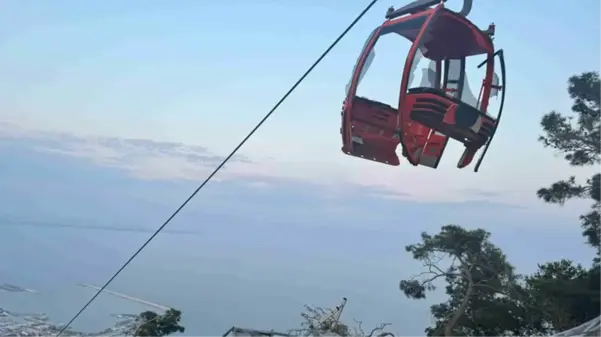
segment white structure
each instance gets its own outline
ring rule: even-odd
[[[289,334],[276,332],[272,330],[259,330],[243,328],[236,327],[234,326],[224,333],[222,337],[230,336],[261,337],[274,337],[278,336],[285,337],[289,337]]]
[[[259,330],[237,327],[233,326],[221,336],[224,337],[233,336],[256,337],[294,337],[287,333],[283,333],[272,330]],[[342,303],[333,310],[330,310],[330,313],[324,316],[317,324],[322,326],[326,321],[329,324],[337,324],[348,299],[344,298],[343,299]],[[314,330],[310,330],[303,334],[303,337],[342,337],[334,332],[328,332],[324,334],[319,333],[319,329]]]
[[[601,316],[600,316],[585,323],[581,325],[555,335],[554,336],[576,337],[579,336],[601,336]]]

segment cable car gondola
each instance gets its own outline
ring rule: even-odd
[[[390,8],[386,14],[386,21],[372,32],[368,38],[353,71],[343,106],[341,131],[343,143],[342,151],[346,154],[390,165],[399,165],[400,161],[396,152],[397,146],[401,144],[403,156],[414,166],[423,165],[436,169],[450,137],[464,144],[465,150],[458,163],[457,168],[463,168],[469,165],[480,148],[485,147],[474,168],[477,172],[498,127],[505,99],[505,64],[502,50],[495,51],[493,41],[495,27],[492,23],[486,31],[481,30],[466,18],[471,8],[471,0],[464,0],[464,7],[459,13],[444,7],[445,0],[419,0],[396,10]],[[380,37],[392,33],[399,34],[412,42],[405,64],[400,87],[399,103],[396,109],[388,105],[356,95],[358,84],[375,56],[373,49]],[[483,56],[484,60],[478,67],[487,66],[476,105],[467,103],[463,96],[464,88],[467,84],[465,77],[466,58]],[[428,59],[431,65],[425,72],[428,79],[425,85],[408,89],[410,80],[420,57]],[[489,98],[501,92],[500,108],[495,118],[488,113]],[[501,85],[494,68],[495,58],[499,59],[501,74]]]

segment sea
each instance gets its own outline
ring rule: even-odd
[[[418,334],[429,324],[428,304],[417,301],[404,301],[398,289],[399,271],[397,261],[372,260],[374,251],[349,259],[344,248],[353,249],[346,235],[326,227],[319,229],[288,226],[284,229],[268,225],[241,226],[237,224],[213,226],[205,224],[202,231],[167,232],[159,235],[106,289],[183,311],[184,335],[221,335],[232,326],[283,331],[299,327],[304,304],[334,308],[345,296],[350,300],[345,312],[346,320],[361,319],[366,326],[385,321],[396,323],[397,330]],[[46,313],[54,324],[66,323],[94,295],[95,290],[77,285],[83,283],[102,285],[151,234],[150,230],[116,228],[42,220],[28,222],[23,220],[5,219],[0,224],[0,282],[36,291],[34,293],[0,291],[0,308],[25,313]],[[126,313],[131,314],[157,309],[133,301],[102,293],[71,326],[74,330],[86,332],[100,331],[116,323],[115,314]],[[366,232],[361,237],[371,243],[363,246],[378,251],[378,240],[382,241],[381,234]],[[399,252],[385,251],[403,249],[391,243],[380,247],[377,255],[398,256]],[[342,249],[338,254],[327,247],[334,239]]]
[[[252,329],[285,331],[300,327],[304,305],[334,308],[345,297],[349,299],[341,320],[352,325],[355,318],[368,328],[383,322],[392,322],[391,331],[397,335],[422,335],[431,322],[430,305],[447,300],[443,286],[424,300],[408,300],[399,289],[399,282],[424,270],[405,250],[405,245],[419,241],[421,231],[437,232],[443,224],[454,223],[471,228],[483,227],[493,232],[492,241],[501,247],[520,273],[532,273],[539,263],[565,258],[588,263],[594,254],[583,242],[577,220],[578,213],[564,217],[486,202],[474,202],[438,204],[354,197],[352,193],[340,202],[315,197],[315,192],[302,194],[295,186],[294,193],[275,194],[214,182],[200,195],[123,270],[107,289],[147,301],[182,310],[185,335],[219,336],[233,326]],[[46,313],[55,324],[68,322],[96,292],[77,284],[102,285],[115,273],[190,192],[189,183],[178,189],[87,166],[48,164],[38,159],[34,160],[15,150],[8,161],[0,166],[0,190],[4,197],[0,203],[0,282],[32,290],[37,293],[0,291],[0,308],[17,312]],[[156,309],[103,292],[73,324],[73,330],[88,332],[104,330],[115,323],[114,314],[133,314]]]
[[[348,208],[330,204],[324,206],[311,185],[302,184],[275,194],[233,183],[215,181],[169,224],[106,289],[181,310],[185,335],[221,335],[233,326],[252,329],[285,331],[300,327],[304,305],[332,307],[349,298],[342,319],[351,324],[355,318],[368,327],[384,322],[392,322],[394,332],[412,335],[421,334],[430,323],[429,301],[408,301],[398,289],[399,280],[412,274],[421,267],[404,251],[404,245],[419,238],[419,231],[411,226],[394,226],[396,233],[381,232],[382,226],[391,227],[388,221],[374,221],[374,214],[384,213],[378,199],[368,213],[356,209],[363,217],[347,216],[341,217],[329,210],[348,213]],[[69,158],[33,153],[30,146],[19,147],[17,142],[10,140],[3,143],[2,152],[9,159],[0,166],[0,282],[34,290],[38,293],[0,291],[0,307],[10,311],[44,313],[56,324],[68,322],[94,294],[94,290],[77,286],[82,283],[101,286],[115,273],[190,192],[193,184],[189,182],[179,184],[134,179],[118,170],[109,170]],[[72,324],[74,330],[88,332],[103,330],[115,322],[114,313],[136,314],[154,308],[103,293]],[[430,208],[421,207],[417,214],[432,214]]]

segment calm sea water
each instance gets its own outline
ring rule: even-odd
[[[424,302],[403,301],[396,287],[399,278],[398,261],[379,262],[369,259],[346,259],[344,248],[337,254],[325,245],[337,236],[344,241],[337,232],[323,229],[320,238],[315,238],[315,230],[286,229],[280,232],[276,229],[250,231],[228,229],[212,230],[210,225],[203,235],[181,234],[161,234],[114,282],[109,289],[149,301],[174,307],[183,311],[187,335],[219,335],[233,325],[252,328],[284,330],[298,326],[303,304],[334,306],[345,296],[350,299],[346,319],[356,317],[373,324],[383,321],[393,321],[399,330],[418,333],[428,324],[428,308]],[[31,226],[6,223],[0,226],[0,281],[36,290],[37,294],[0,292],[0,306],[19,312],[43,312],[49,314],[53,323],[66,322],[94,294],[94,290],[75,286],[79,283],[102,284],[150,234],[96,229]],[[114,323],[111,313],[136,313],[153,308],[103,293],[74,324],[73,329],[87,331],[100,330]],[[411,317],[408,325],[403,317]],[[325,248],[329,255],[321,255]],[[373,250],[378,245],[374,239]],[[281,241],[286,237],[295,239]]]
[[[417,239],[420,228],[399,225],[395,233],[335,224],[301,224],[258,221],[252,217],[204,216],[200,214],[192,218],[183,217],[172,224],[169,230],[185,230],[188,234],[161,233],[111,285],[109,289],[149,301],[177,308],[183,312],[183,323],[189,335],[219,335],[233,325],[247,328],[285,330],[299,326],[303,304],[335,307],[344,296],[350,299],[343,319],[351,323],[353,318],[362,319],[367,327],[381,322],[393,322],[395,332],[405,335],[420,335],[430,323],[429,305],[445,300],[444,294],[434,294],[424,301],[407,300],[398,289],[398,281],[416,274],[421,268],[404,250],[404,245]],[[89,225],[81,222],[52,221],[49,216],[36,222],[0,221],[0,281],[39,291],[38,294],[0,292],[0,306],[13,311],[47,313],[54,322],[67,322],[94,293],[91,289],[76,287],[78,283],[103,284],[152,233],[152,221],[142,233],[137,224],[116,226],[110,223]],[[537,263],[572,256],[590,256],[578,235],[572,235],[572,244],[566,245],[569,235],[555,235],[537,244],[540,249],[533,249],[528,243],[540,230],[536,227],[523,226],[520,230],[500,227],[494,231],[495,242],[503,247],[520,272],[533,271]],[[88,331],[100,330],[112,324],[111,313],[137,313],[148,309],[139,304],[103,293],[74,324],[74,329]]]

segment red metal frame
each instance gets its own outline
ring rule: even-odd
[[[364,48],[355,68],[342,111],[343,118],[341,131],[343,143],[342,151],[347,154],[383,162],[392,165],[399,165],[398,156],[384,158],[367,158],[360,153],[353,153],[353,144],[351,128],[353,120],[352,115],[354,106],[365,104],[367,100],[356,96],[359,79],[368,56],[376,44],[384,29],[412,20],[426,17],[416,35],[412,31],[397,32],[413,42],[406,59],[402,77],[397,113],[397,130],[404,130],[398,136],[396,143],[391,139],[386,138],[388,143],[386,147],[396,146],[400,143],[403,149],[403,153],[411,164],[415,165],[419,164],[417,156],[409,151],[406,143],[407,137],[411,137],[416,128],[421,128],[421,134],[428,133],[428,139],[437,131],[412,121],[404,104],[408,95],[408,84],[412,63],[426,33],[432,27],[441,29],[431,24],[441,19],[457,21],[460,28],[467,27],[475,42],[471,47],[477,49],[468,55],[461,55],[461,57],[483,54],[487,55],[487,67],[485,77],[483,81],[480,108],[482,112],[486,113],[488,107],[494,73],[494,49],[491,39],[470,21],[454,12],[447,10],[442,3],[438,6],[416,13],[385,21],[382,25],[375,30]],[[441,64],[440,57],[436,61],[437,76],[440,83]],[[493,136],[486,143],[485,149],[475,168],[477,170]],[[500,112],[495,121],[493,135],[496,130],[500,116]],[[504,64],[502,60],[503,82],[505,81]],[[466,166],[471,160],[471,156],[464,165],[459,164],[460,167]],[[503,83],[501,92],[504,100],[504,89],[505,83]],[[425,57],[437,55],[429,55],[427,50]],[[442,155],[443,147],[438,155]],[[446,138],[443,144],[446,145]],[[386,131],[381,129],[381,133]]]
[[[351,132],[350,132],[349,128],[351,124],[351,113],[358,84],[358,80],[365,63],[367,57],[374,46],[383,27],[381,26],[374,31],[370,40],[363,51],[358,62],[354,72],[349,90],[343,104],[343,123],[342,128],[343,146],[342,150],[344,153],[351,154],[352,148]]]
[[[398,110],[397,129],[401,129],[403,134],[399,135],[400,143],[407,158],[412,165],[417,166],[418,162],[415,157],[414,153],[408,150],[405,140],[411,130],[409,123],[404,113],[400,111],[407,94],[407,90],[410,72],[415,56],[424,34],[427,30],[429,25],[432,20],[445,5],[441,4],[430,11],[427,18],[412,45],[408,53],[405,63],[403,71],[399,97]]]
[[[430,9],[419,13],[387,21],[373,32],[370,40],[365,47],[355,68],[350,87],[343,105],[343,117],[344,121],[342,126],[343,146],[342,151],[350,155],[352,150],[351,148],[352,144],[350,131],[348,128],[351,123],[351,118],[350,111],[352,111],[353,101],[356,95],[359,77],[365,64],[366,59],[380,36],[380,33],[385,27],[429,15],[434,10]],[[423,24],[421,29],[423,30],[424,26]]]

